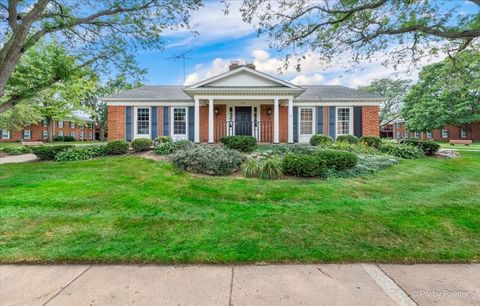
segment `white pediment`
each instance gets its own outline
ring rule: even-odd
[[[258,71],[245,67],[241,67],[200,82],[187,87],[187,89],[199,88],[234,87],[267,87],[290,88],[298,89],[299,87],[290,83]]]

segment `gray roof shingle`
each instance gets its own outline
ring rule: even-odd
[[[191,100],[193,99],[182,90],[186,87],[179,85],[147,85],[118,93],[107,97],[109,99],[146,99],[172,101],[180,101]],[[338,85],[302,85],[306,90],[295,99],[297,101],[307,101],[327,99],[374,99],[383,98],[380,95],[367,93],[360,91],[360,90]]]

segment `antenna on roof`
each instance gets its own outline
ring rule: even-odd
[[[183,78],[184,84],[186,79],[185,70],[185,61],[188,59],[193,59],[185,56],[193,50],[191,49],[190,49],[186,51],[177,55],[175,55],[169,58],[167,58],[167,60],[171,60],[175,61],[181,59],[183,60]]]

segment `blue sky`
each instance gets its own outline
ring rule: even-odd
[[[366,85],[375,79],[389,76],[415,79],[419,68],[400,66],[397,70],[381,65],[382,58],[377,62],[361,64],[354,72],[349,72],[341,66],[347,63],[340,57],[335,65],[327,67],[315,60],[315,53],[310,56],[300,73],[290,70],[278,75],[277,69],[281,66],[281,57],[269,48],[266,37],[258,37],[252,25],[247,24],[242,21],[238,8],[240,1],[232,1],[229,15],[225,16],[222,11],[223,5],[216,1],[208,1],[199,11],[194,13],[192,17],[192,21],[200,35],[196,36],[187,31],[165,33],[164,38],[166,45],[165,49],[161,51],[149,51],[139,52],[136,57],[141,66],[147,68],[148,72],[144,79],[144,84],[183,84],[183,64],[181,60],[173,61],[168,58],[189,50],[186,66],[187,83],[194,83],[208,77],[226,71],[231,60],[254,61],[258,70],[268,73],[297,84],[336,84],[354,87]],[[461,4],[466,11],[475,8],[468,1],[458,0],[453,0],[449,3]],[[420,66],[442,59],[438,57],[423,60]]]

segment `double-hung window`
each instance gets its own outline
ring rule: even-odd
[[[91,132],[88,133],[88,138],[91,139],[93,139],[93,133]]]
[[[431,139],[432,137],[432,132],[431,131],[426,133],[427,138]]]
[[[187,125],[186,118],[187,114],[186,113],[186,108],[174,108],[173,111],[173,134],[176,135],[185,135],[187,131],[187,130],[186,123]]]
[[[449,137],[449,133],[448,130],[444,129],[441,131],[442,138],[447,138]]]
[[[41,138],[44,139],[48,138],[48,131],[44,130],[43,130],[41,134]]]
[[[461,130],[460,128],[460,137],[463,138],[467,138],[467,133],[466,129],[462,128]]]
[[[401,137],[401,135],[399,131],[396,131],[396,139],[400,139]]]
[[[150,108],[146,107],[142,108],[140,107],[136,109],[136,135],[139,136],[149,136],[150,134]]]
[[[23,133],[23,139],[31,139],[31,130],[24,130]]]
[[[71,128],[75,128],[76,126],[74,122],[70,122],[70,126]]]
[[[76,134],[73,130],[70,134],[71,137],[75,138],[76,136]]]
[[[12,138],[10,136],[10,131],[8,130],[1,130],[2,133],[1,134],[2,138],[1,136],[1,139],[8,139]]]
[[[408,131],[404,131],[404,139],[408,139],[409,137],[409,132]]]
[[[58,131],[57,134],[59,136],[64,136],[64,132],[62,131]]]
[[[84,140],[84,132],[79,132],[79,136],[80,140]]]
[[[352,109],[349,107],[338,107],[337,110],[337,135],[353,134],[352,127]]]
[[[64,126],[64,122],[62,121],[58,121],[58,128],[63,128]]]
[[[414,138],[419,138],[419,132],[414,132]]]

